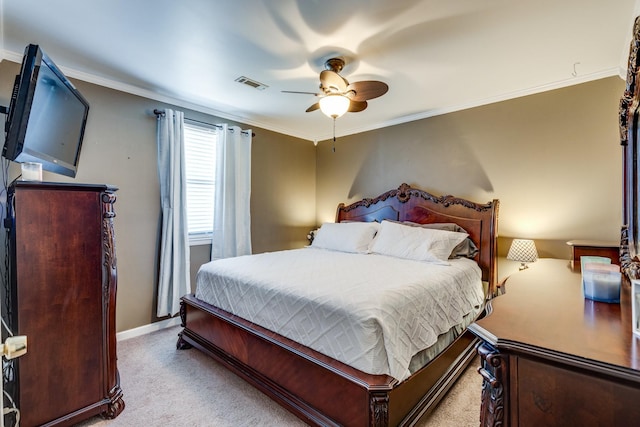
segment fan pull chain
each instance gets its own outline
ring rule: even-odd
[[[336,139],[335,134],[336,121],[336,117],[334,117],[333,120],[333,142],[332,151],[334,154],[336,150],[335,147],[335,143]]]

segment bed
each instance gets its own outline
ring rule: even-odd
[[[414,424],[437,404],[475,355],[476,339],[460,324],[454,339],[445,345],[441,344],[437,354],[427,350],[410,360],[385,342],[373,354],[384,354],[390,370],[367,365],[373,357],[364,357],[365,362],[339,352],[334,355],[325,348],[340,339],[330,335],[324,346],[316,345],[322,338],[292,335],[291,330],[281,330],[260,321],[253,322],[255,313],[246,312],[236,303],[240,298],[227,295],[212,300],[201,290],[203,273],[199,272],[197,293],[182,297],[181,316],[183,329],[179,335],[178,348],[196,347],[240,376],[307,423],[313,425],[393,426]],[[480,300],[492,297],[496,291],[497,276],[496,265],[498,200],[482,204],[450,196],[438,197],[403,183],[397,188],[374,198],[367,198],[348,205],[339,204],[336,215],[336,223],[352,229],[377,224],[390,230],[398,224],[455,224],[463,229],[477,249],[471,260],[445,260],[443,264],[466,270],[471,263],[484,287],[481,291]],[[295,264],[306,259],[328,257],[326,262],[334,263],[333,252],[311,248],[291,251],[296,257]],[[403,266],[396,268],[397,276],[416,275],[417,264],[412,260]],[[353,257],[348,263],[370,262],[379,254],[363,255],[345,254]],[[253,258],[254,265],[275,263],[270,257],[278,254],[259,254]],[[482,314],[484,307],[481,300],[480,308],[465,316],[466,325]],[[373,282],[375,278],[356,272],[351,281]],[[422,301],[420,294],[409,294],[403,290],[404,300]],[[282,282],[285,287],[299,279],[291,272]],[[293,318],[296,325],[305,325],[308,319]],[[291,308],[294,313],[307,313],[307,308]],[[403,326],[394,324],[391,331],[401,330]],[[378,227],[376,237],[383,237]],[[390,319],[393,323],[398,316],[392,315]],[[245,286],[239,281],[233,287]],[[375,264],[383,264],[381,257]],[[276,305],[290,303],[278,301]]]

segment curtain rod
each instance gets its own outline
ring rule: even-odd
[[[215,127],[219,129],[223,128],[222,127],[221,125],[210,124],[210,123],[189,118],[185,118],[185,120],[189,120],[190,121],[207,125]],[[157,117],[162,117],[165,115],[164,111],[156,109],[152,110],[156,116]],[[242,134],[248,134],[248,131],[241,131]],[[256,136],[254,132],[252,132],[251,136],[254,137]]]

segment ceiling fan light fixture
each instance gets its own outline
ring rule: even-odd
[[[349,110],[350,99],[340,94],[329,94],[319,100],[319,105],[322,112],[327,116],[335,119],[340,117]]]

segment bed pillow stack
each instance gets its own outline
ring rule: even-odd
[[[468,237],[467,233],[411,226],[389,221],[383,221],[377,234],[370,247],[370,252],[378,254],[419,261],[431,262],[445,265],[449,265],[448,260],[453,250]]]
[[[381,223],[373,222],[358,222],[324,223],[316,233],[312,243],[311,247],[343,252],[363,254],[371,253],[412,260],[449,265],[448,258],[473,255],[478,251],[471,241],[471,249],[466,242],[470,242],[468,233],[455,224],[428,224],[402,223],[386,220]]]
[[[457,258],[461,258],[461,257],[473,259],[479,252],[477,247],[470,237],[467,237],[453,249],[448,259]],[[457,224],[453,223],[433,223],[423,224],[406,221],[401,224],[417,227],[426,228],[430,228],[463,233],[467,233],[466,230]]]

